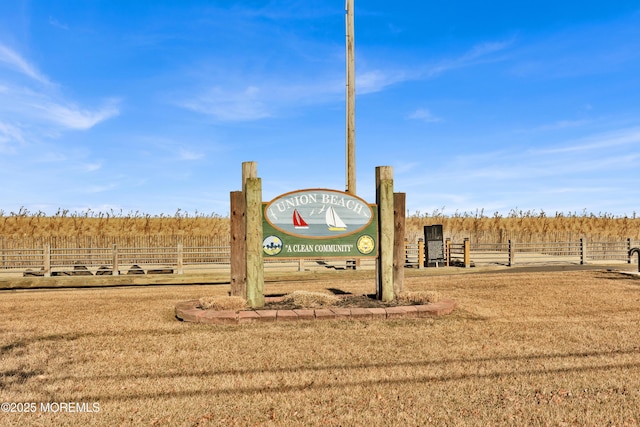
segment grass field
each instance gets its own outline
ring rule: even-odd
[[[638,425],[640,419],[640,278],[604,271],[457,274],[406,278],[408,290],[429,290],[459,301],[455,313],[441,318],[382,321],[332,321],[223,326],[182,323],[174,319],[174,305],[181,300],[226,294],[228,286],[183,286],[0,292],[0,402],[79,402],[99,405],[99,413],[0,413],[0,425],[95,425],[102,426],[135,425],[199,426],[204,425],[305,425],[527,425]],[[371,280],[329,281],[267,283],[266,293],[290,292],[296,289],[321,290],[331,287],[358,293],[373,292]]]

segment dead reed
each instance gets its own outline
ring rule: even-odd
[[[469,237],[473,243],[506,243],[510,240],[521,242],[574,242],[584,237],[592,241],[622,241],[626,239],[640,240],[640,219],[634,214],[630,217],[618,217],[605,213],[556,213],[550,216],[545,212],[512,210],[506,217],[496,213],[489,217],[482,211],[468,212],[446,215],[440,210],[427,215],[419,212],[407,215],[405,235],[411,243],[423,236],[423,229],[425,225],[442,224],[446,237],[458,242]],[[45,216],[42,212],[34,213],[22,209],[17,212],[6,213],[0,210],[0,239],[23,239],[25,247],[30,247],[28,239],[49,243],[52,238],[62,241],[71,237],[79,239],[120,238],[132,239],[138,236],[152,236],[157,239],[169,238],[174,240],[190,237],[210,236],[223,241],[229,239],[230,219],[214,214],[205,215],[198,213],[191,215],[179,210],[173,215],[153,216],[137,212],[77,212],[59,211],[55,216]]]

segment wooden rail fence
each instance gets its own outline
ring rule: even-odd
[[[47,241],[40,240],[22,247],[7,239],[2,239],[0,250],[0,273],[12,273],[28,276],[86,275],[155,274],[181,274],[196,270],[229,269],[231,260],[229,241],[199,236],[193,239],[131,239],[127,241],[100,246],[73,246],[73,239],[54,238]],[[502,265],[507,266],[541,264],[583,264],[599,262],[610,262],[633,263],[630,248],[640,246],[640,242],[629,239],[618,241],[589,241],[585,238],[571,242],[542,242],[538,243],[509,241],[505,243],[473,243],[468,238],[459,243],[445,239],[445,266],[470,267],[484,265]],[[374,268],[375,263],[367,260],[331,260],[297,259],[293,260],[265,260],[265,268],[292,268],[303,272],[311,267],[338,269]],[[405,242],[405,268],[425,268],[425,252],[424,241]],[[86,239],[75,238],[76,243],[90,243]],[[93,239],[91,243],[100,243]]]

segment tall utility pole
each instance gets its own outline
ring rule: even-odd
[[[356,176],[355,153],[355,63],[354,40],[354,0],[346,0],[345,8],[346,10],[346,192],[352,194],[356,195]]]

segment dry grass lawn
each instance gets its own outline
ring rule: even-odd
[[[228,286],[181,286],[0,292],[0,402],[99,402],[98,413],[0,413],[0,425],[91,425],[244,426],[373,425],[506,425],[510,426],[565,425],[637,425],[640,421],[640,279],[612,272],[586,271],[582,272],[470,274],[406,278],[408,290],[429,291],[458,301],[459,307],[450,317],[385,321],[332,321],[220,326],[182,323],[174,319],[174,305],[180,301],[227,294]],[[267,294],[301,290],[322,291],[330,287],[358,293],[373,292],[373,284],[353,280],[342,282],[317,282],[266,284]]]

